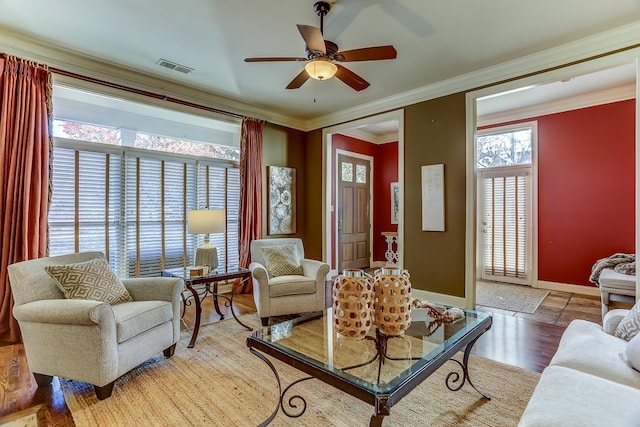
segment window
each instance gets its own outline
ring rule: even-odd
[[[341,180],[347,182],[352,182],[353,180],[353,164],[348,162],[342,162],[341,165]]]
[[[505,129],[497,131],[482,132],[478,134],[476,147],[477,167],[479,169],[527,164],[531,164],[532,158],[532,126],[528,125],[524,127],[518,127],[511,129]]]
[[[192,265],[194,248],[203,243],[204,236],[187,234],[186,211],[193,209],[227,209],[227,232],[210,235],[211,244],[217,246],[220,264],[239,265],[238,241],[240,188],[238,167],[239,147],[172,136],[165,137],[101,123],[81,123],[66,117],[57,117],[54,123],[54,144],[52,168],[53,191],[49,216],[50,256],[80,251],[100,251],[105,253],[111,266],[120,277],[158,276],[162,269]],[[240,136],[236,133],[220,139],[225,143]]]
[[[356,167],[356,182],[359,183],[366,183],[367,181],[367,166],[365,165],[357,164]]]

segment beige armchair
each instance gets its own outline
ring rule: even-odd
[[[39,386],[49,385],[54,375],[93,384],[97,397],[101,400],[110,396],[116,379],[162,350],[167,358],[172,356],[180,334],[180,294],[183,288],[182,280],[171,278],[146,278],[121,280],[133,300],[113,305],[104,302],[85,299],[66,299],[54,280],[45,270],[45,266],[74,264],[105,257],[100,252],[88,252],[19,262],[8,267],[9,279],[15,302],[13,313],[19,324],[22,333],[28,364]]]
[[[326,277],[330,268],[328,264],[319,261],[304,258],[304,250],[302,241],[297,238],[273,238],[275,239],[252,240],[250,248],[252,262],[249,267],[252,274],[254,298],[257,310],[263,325],[267,325],[270,316],[294,314],[322,310],[326,307],[325,295]],[[274,275],[272,266],[270,275],[268,250],[278,247],[293,247],[294,258],[293,263],[298,263],[301,268],[297,274]]]

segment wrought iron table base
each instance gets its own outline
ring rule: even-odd
[[[215,312],[220,316],[221,320],[224,319],[224,315],[221,311],[218,302],[218,298],[223,298],[226,300],[224,306],[230,310],[233,317],[237,323],[249,331],[254,329],[240,321],[232,307],[233,299],[235,292],[231,291],[231,297],[224,295],[218,293],[218,282],[213,282],[213,292],[211,289],[210,284],[206,284],[203,299],[209,294],[211,294],[213,299]],[[202,311],[200,295],[193,285],[187,285],[187,289],[191,292],[194,299],[196,312],[194,328],[188,348],[193,348],[199,332],[201,321],[201,315]],[[183,297],[183,308],[186,312],[186,306],[190,305],[190,301],[186,301],[191,297]]]
[[[297,418],[305,413],[307,406],[306,400],[301,395],[297,394],[285,399],[285,395],[294,385],[307,380],[316,378],[312,376],[303,377],[291,383],[283,391],[280,377],[274,364],[264,355],[250,346],[249,351],[265,362],[273,372],[277,382],[279,398],[276,407],[270,416],[258,425],[264,427],[271,423],[281,408],[285,415],[291,418]],[[476,341],[480,338],[481,334],[472,340],[466,345],[462,362],[451,357],[449,361],[455,362],[462,370],[462,375],[456,371],[449,372],[445,379],[445,384],[450,391],[459,391],[466,382],[486,400],[491,400],[490,396],[477,389],[470,379],[468,368],[469,355]],[[378,384],[380,380],[380,369],[385,359],[394,360],[411,360],[411,358],[392,358],[386,355],[386,343],[388,338],[393,338],[380,333],[376,329],[376,338],[368,338],[376,341],[376,355],[369,361],[345,368],[343,370],[353,369],[372,363],[377,359],[379,359]],[[385,416],[390,415],[390,410],[387,406],[385,397],[381,397],[375,406],[375,413],[370,417],[369,427],[381,427]],[[285,400],[290,408],[295,408],[297,412],[290,412],[284,405]],[[300,402],[302,407],[298,408],[296,401]]]

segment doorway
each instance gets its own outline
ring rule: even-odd
[[[373,159],[368,156],[356,156],[338,150],[337,155],[337,185],[336,192],[337,210],[336,214],[338,251],[337,270],[342,271],[346,269],[363,269],[370,266],[370,258],[371,252],[370,248],[372,227],[371,226],[371,172]]]
[[[533,206],[537,206],[532,184],[537,181],[536,171],[537,121],[532,121],[480,130],[476,139],[478,194],[478,240],[479,278],[486,281],[493,281],[531,286]]]
[[[577,115],[598,108],[613,108],[627,102],[624,125],[615,125],[605,135],[632,127],[627,133],[638,157],[638,89],[636,84],[638,73],[637,62],[638,52],[628,51],[484,89],[467,94],[467,187],[468,207],[474,206],[467,211],[467,258],[466,303],[469,308],[476,305],[476,282],[483,279],[484,262],[480,242],[482,235],[482,174],[479,170],[476,141],[479,134],[486,129],[504,124],[522,123],[537,118],[540,144],[546,141],[544,147],[539,145],[541,163],[533,168],[534,178],[530,181],[533,189],[531,224],[531,265],[530,282],[532,287],[567,292],[590,294],[598,289],[587,286],[579,279],[574,282],[570,272],[585,272],[586,277],[595,258],[592,254],[578,257],[576,251],[585,252],[587,233],[579,234],[580,238],[568,238],[572,232],[576,236],[583,225],[594,211],[585,208],[578,216],[565,213],[581,209],[579,197],[589,192],[576,188],[577,183],[592,182],[595,178],[594,171],[602,175],[611,176],[602,167],[612,163],[609,158],[591,147],[602,147],[602,144],[585,144],[594,132],[588,133],[594,123],[614,123],[604,111],[598,110],[598,116],[590,120]],[[585,130],[574,138],[582,143],[573,147],[550,143],[552,137],[571,126],[562,124],[561,119],[570,121],[570,117],[582,117],[582,120],[573,119],[572,129]],[[633,176],[615,182],[634,183],[633,195],[638,193],[637,159]],[[603,230],[603,225],[622,221],[599,221],[589,229]],[[582,84],[582,91],[569,94],[563,92],[575,84]],[[597,159],[598,164],[581,171],[576,167],[590,163],[586,159]],[[612,144],[621,140],[616,132],[616,138],[600,138]],[[627,215],[627,219],[635,215],[636,223],[640,213],[636,207],[635,212]],[[526,100],[536,98],[536,103],[525,104]],[[624,212],[628,212],[633,202],[628,202]],[[553,176],[548,173],[550,168],[555,168]],[[501,109],[490,111],[488,105]],[[577,262],[590,264],[576,267]],[[567,255],[572,255],[574,261],[568,261]],[[606,236],[627,234],[608,233]],[[566,155],[559,154],[560,146]],[[637,236],[637,225],[632,234]],[[624,157],[633,160],[633,154]],[[625,245],[633,248],[633,242]]]
[[[367,245],[362,239],[357,242],[359,254],[350,242],[344,247],[354,255],[347,254],[346,258],[354,257],[355,265],[375,267],[379,264],[384,265],[387,242],[382,232],[397,232],[397,243],[394,247],[399,265],[402,265],[404,224],[403,220],[404,170],[404,110],[394,111],[349,122],[323,129],[323,259],[332,266],[330,275],[336,275],[343,266],[341,251],[338,240],[339,214],[338,179],[339,167],[337,150],[343,150],[342,154],[349,156],[358,153],[355,157],[360,158],[362,154],[377,159],[378,154],[382,160],[371,161],[369,174],[370,198],[365,204],[364,198],[361,205],[369,204],[369,250],[367,262],[363,261]],[[391,182],[397,189],[399,223],[392,222],[391,213]],[[359,144],[367,145],[369,151],[345,146],[343,141],[338,141],[345,136],[361,140]],[[364,229],[366,220],[361,216],[356,221],[362,220],[360,227]],[[360,192],[362,198],[366,190]]]

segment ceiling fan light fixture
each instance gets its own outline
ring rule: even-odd
[[[318,80],[327,80],[331,78],[337,73],[338,67],[333,63],[329,61],[323,60],[316,60],[308,62],[305,66],[305,70],[311,78]]]

